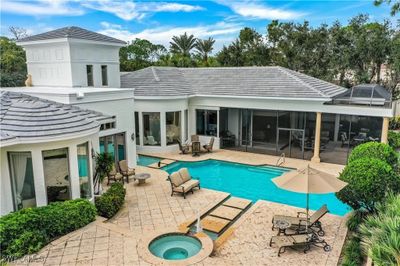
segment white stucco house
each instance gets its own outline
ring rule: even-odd
[[[198,135],[202,144],[206,144],[214,137],[214,149],[230,149],[286,156],[320,162],[345,163],[349,152],[355,146],[366,141],[378,141],[387,142],[388,121],[393,115],[390,95],[379,85],[362,85],[348,89],[281,67],[231,67],[195,68],[151,67],[137,71],[119,73],[119,49],[125,42],[77,27],[67,27],[22,39],[18,43],[26,50],[28,70],[33,86],[14,88],[3,88],[2,100],[11,104],[1,109],[1,215],[30,205],[42,206],[53,200],[55,184],[50,184],[46,174],[52,168],[63,169],[57,177],[57,186],[63,186],[63,198],[92,197],[93,192],[81,194],[82,176],[87,175],[90,183],[93,169],[83,172],[84,160],[88,157],[88,165],[92,166],[91,158],[94,152],[108,152],[113,154],[116,163],[126,158],[130,167],[136,167],[136,152],[179,152],[179,143],[190,142],[190,135]],[[20,117],[15,109],[27,113],[36,112],[40,105],[50,106],[54,112],[31,123],[28,115],[20,125],[23,129],[16,128]],[[70,126],[58,126],[64,123],[72,123],[81,116],[87,116],[84,121],[94,127],[70,134]],[[41,137],[21,136],[17,133],[30,129],[34,132],[43,130]],[[57,130],[57,137],[46,135],[53,124]],[[66,112],[67,121],[56,112],[58,107]],[[30,193],[23,191],[30,181]],[[47,118],[49,123],[42,127]],[[12,128],[6,130],[6,124]]]

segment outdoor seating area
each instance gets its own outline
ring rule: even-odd
[[[183,168],[178,171],[173,173],[168,176],[168,180],[170,181],[171,187],[171,197],[172,195],[173,197],[174,193],[179,193],[183,195],[184,199],[186,199],[186,194],[190,191],[193,195],[193,190],[196,188],[200,189],[200,184],[199,180],[193,179],[189,172],[187,168]]]
[[[192,135],[190,140],[183,144],[178,139],[179,150],[181,154],[185,154],[190,153],[194,156],[198,156],[202,153],[209,153],[213,151],[214,142],[215,138],[213,137],[210,138],[209,142],[202,145],[202,143],[201,143],[198,135]]]

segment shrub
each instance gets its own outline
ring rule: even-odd
[[[366,218],[364,222],[360,227],[361,238],[365,253],[367,253],[375,265],[400,265],[400,195],[396,196],[392,194],[388,198],[387,202],[378,204],[377,207],[377,213]]]
[[[96,209],[89,201],[82,199],[77,199],[68,201],[53,203],[47,206],[41,207],[23,209],[19,211],[11,213],[0,218],[0,245],[2,251],[1,256],[12,256],[16,258],[31,253],[36,252],[54,238],[58,237],[84,226],[93,221],[96,216]]]
[[[122,184],[120,183],[113,183],[109,189],[102,195],[96,199],[95,204],[99,215],[104,216],[102,217],[110,218],[112,217],[117,213],[124,203],[126,191]]]
[[[376,142],[370,142],[362,144],[354,148],[349,157],[349,162],[351,162],[361,158],[373,158],[383,160],[385,161],[393,167],[397,166],[398,160],[398,155],[394,150],[394,149],[387,144]]]
[[[352,236],[346,243],[344,247],[343,254],[343,259],[341,265],[344,266],[355,266],[362,265],[363,263],[363,257],[360,243],[360,239],[356,236]]]
[[[400,132],[393,131],[389,131],[388,136],[388,142],[390,146],[394,149],[399,149],[400,147]]]
[[[349,162],[339,177],[341,180],[347,182],[348,184],[345,188],[338,192],[336,194],[339,199],[350,206],[355,210],[360,209],[364,209],[370,212],[375,211],[375,204],[384,200],[387,192],[391,190],[398,193],[400,190],[400,177],[394,173],[394,171],[390,165],[381,160],[373,158],[363,158]]]
[[[352,211],[349,218],[346,223],[347,226],[349,230],[353,232],[357,232],[360,224],[361,224],[368,213],[364,210],[359,209]]]

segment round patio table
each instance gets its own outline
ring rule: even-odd
[[[289,222],[285,220],[275,220],[274,223],[274,227],[279,229],[278,234],[279,236],[282,232],[285,236],[286,230],[287,229],[291,226],[290,222]]]
[[[139,185],[143,184],[147,181],[145,180],[149,178],[152,176],[148,173],[140,173],[141,174],[137,174],[135,177],[135,179],[137,179],[139,183]]]

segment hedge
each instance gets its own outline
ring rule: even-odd
[[[388,136],[388,142],[390,146],[394,149],[399,149],[400,147],[400,132],[393,131],[389,131]]]
[[[400,192],[400,178],[389,164],[379,159],[366,157],[349,162],[338,178],[348,183],[348,185],[336,194],[339,199],[350,206],[354,209],[364,209],[370,212],[375,210],[376,203],[381,202],[385,199],[387,192],[391,190],[396,193]]]
[[[394,150],[394,149],[387,144],[376,142],[370,142],[359,145],[354,148],[349,157],[349,163],[358,159],[363,158],[369,158],[374,159],[372,158],[383,160],[393,167],[397,166],[398,160],[398,154]]]
[[[113,217],[120,209],[124,203],[126,192],[125,187],[124,189],[123,184],[119,183],[113,183],[109,189],[103,194],[100,197],[96,198],[95,203],[96,209],[97,207],[98,214],[104,217],[109,218]]]
[[[0,244],[2,257],[9,257],[18,258],[22,256],[36,252],[55,238],[59,237],[70,232],[82,227],[95,220],[96,212],[94,205],[85,199],[78,199],[61,202],[52,203],[43,207],[27,208],[11,213],[0,218]]]

